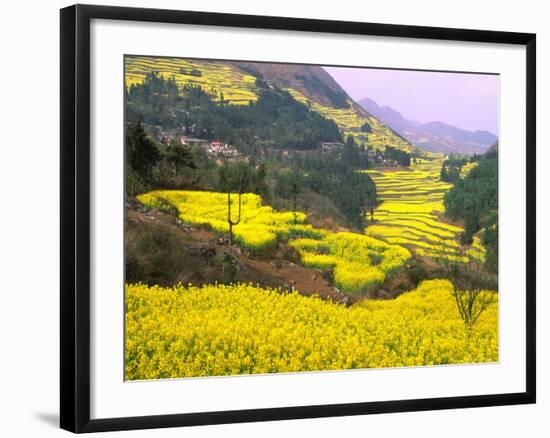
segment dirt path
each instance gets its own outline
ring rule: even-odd
[[[144,223],[162,223],[175,233],[179,233],[187,239],[186,245],[190,251],[194,251],[199,259],[208,264],[212,256],[218,254],[225,254],[234,259],[237,264],[241,266],[242,281],[262,284],[269,287],[280,287],[290,290],[296,290],[301,294],[307,296],[314,295],[340,303],[347,303],[347,298],[327,281],[319,270],[307,268],[291,261],[297,257],[288,246],[282,245],[272,254],[265,258],[252,255],[237,246],[229,247],[225,237],[213,231],[184,224],[171,216],[155,210],[143,211],[127,208],[127,220]],[[209,270],[205,268],[201,273],[207,283]]]
[[[300,294],[307,296],[315,294],[323,298],[330,299],[335,302],[341,303],[346,302],[345,295],[340,292],[329,284],[323,277],[320,271],[303,267],[289,261],[276,259],[272,261],[268,261],[244,258],[239,260],[248,267],[274,277],[284,282],[290,290],[298,290]]]

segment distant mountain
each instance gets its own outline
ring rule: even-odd
[[[350,135],[360,144],[371,146],[375,149],[383,150],[387,144],[408,152],[416,150],[410,142],[389,126],[353,100],[323,67],[316,66],[292,64],[279,64],[235,61],[228,64],[243,72],[251,75],[271,86],[286,90],[297,100],[306,104],[312,109],[335,121],[346,139]]]
[[[485,153],[489,147],[497,141],[498,137],[487,131],[482,130],[470,131],[437,121],[424,124],[413,120],[406,119],[396,110],[388,106],[380,106],[373,100],[368,97],[358,102],[363,108],[413,144],[433,152],[469,154],[475,153],[480,154]]]

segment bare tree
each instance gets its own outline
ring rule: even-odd
[[[229,226],[229,246],[232,246],[233,242],[233,226],[240,224],[241,214],[241,198],[242,194],[239,190],[238,195],[238,214],[237,219],[232,219],[231,214],[231,192],[229,191],[227,192],[228,198],[227,202],[228,204],[228,214],[227,219]]]
[[[239,225],[241,218],[242,194],[250,184],[250,179],[249,170],[245,163],[224,163],[219,169],[220,184],[227,193],[227,221],[229,225],[229,245],[232,246],[234,238],[233,231],[233,227]],[[231,194],[236,192],[238,197],[238,213],[235,219],[232,214],[231,210],[232,206]]]
[[[440,251],[437,258],[443,274],[447,278],[453,283],[453,289],[452,293],[459,313],[467,328],[472,329],[481,315],[488,307],[496,301],[495,293],[490,291],[497,289],[498,283],[497,277],[485,269],[483,265],[483,261],[478,258],[465,249],[461,248],[457,252],[453,253],[444,250]]]

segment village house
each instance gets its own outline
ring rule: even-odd
[[[208,141],[210,140],[184,136],[180,136],[180,143],[185,146],[198,146],[205,150],[209,158],[218,163],[228,159],[233,160],[240,158],[240,153],[236,148],[229,144],[219,141]]]
[[[224,160],[235,160],[240,158],[240,154],[238,150],[233,146],[223,142],[219,141],[211,141],[206,149],[207,154],[210,158],[215,160],[216,162],[220,162]]]
[[[180,139],[180,143],[185,146],[200,146],[205,148],[209,145],[209,141],[205,139],[194,138],[185,136],[181,136]]]

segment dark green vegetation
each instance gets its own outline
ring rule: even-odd
[[[355,229],[362,229],[365,209],[373,207],[376,201],[375,185],[368,175],[355,171],[369,166],[367,152],[350,137],[342,144],[342,137],[337,125],[293,98],[288,92],[275,88],[267,88],[262,91],[259,100],[248,105],[232,105],[224,103],[223,96],[214,96],[195,86],[178,87],[175,81],[150,73],[142,84],[130,87],[125,96],[127,128],[126,142],[127,164],[127,189],[129,196],[154,188],[192,189],[196,190],[235,191],[234,183],[228,183],[238,175],[241,191],[259,193],[266,201],[277,208],[293,210],[315,211],[316,215]],[[209,157],[206,150],[210,141],[219,141],[232,147],[238,155],[238,160],[222,158],[221,163]],[[177,140],[184,135],[204,141],[201,145],[184,146]],[[335,149],[327,150],[321,148],[323,142],[336,144]]]
[[[486,267],[493,272],[498,272],[498,156],[497,152],[492,152],[480,159],[479,164],[471,170],[464,179],[459,179],[451,190],[446,193],[444,200],[447,215],[453,219],[463,219],[465,230],[461,236],[462,244],[470,244],[475,233],[481,231],[481,238],[486,250]]]
[[[440,178],[441,181],[448,182],[454,184],[461,178],[461,173],[462,169],[466,164],[470,163],[479,162],[483,157],[483,155],[474,154],[470,156],[463,155],[459,155],[451,154],[443,161],[441,169]]]
[[[384,158],[388,160],[392,160],[396,162],[399,166],[409,167],[411,162],[411,155],[408,153],[390,146],[385,146]]]
[[[367,133],[371,133],[372,131],[372,129],[369,123],[364,123],[361,127],[361,131]]]
[[[376,198],[376,191],[374,183],[366,173],[355,172],[357,169],[365,167],[368,161],[366,153],[356,146],[351,136],[340,152],[315,153],[309,152],[292,155],[281,161],[280,171],[273,173],[275,184],[275,194],[286,200],[292,200],[293,194],[293,186],[297,185],[299,191],[314,192],[329,199],[344,216],[351,227],[360,230],[364,227],[365,209],[375,206]],[[299,203],[298,209],[302,208],[304,204]]]
[[[172,187],[189,180],[186,176],[188,171],[197,169],[196,159],[199,163],[202,157],[196,154],[189,148],[172,141],[167,144],[163,144],[154,140],[146,131],[141,121],[127,123],[125,139],[125,155],[126,193],[131,196],[147,191],[154,187]]]
[[[184,134],[198,138],[221,141],[231,144],[238,145],[241,150],[251,151],[262,145],[261,140],[268,140],[273,147],[303,150],[314,149],[323,141],[328,142],[341,141],[341,136],[337,125],[316,112],[310,111],[306,105],[295,100],[288,92],[277,89],[263,89],[257,102],[252,102],[248,105],[225,105],[222,94],[218,103],[200,87],[187,85],[181,91],[173,79],[165,79],[154,73],[149,73],[142,84],[131,86],[126,96],[127,120],[140,121],[150,126],[162,126],[163,131],[183,127]]]

